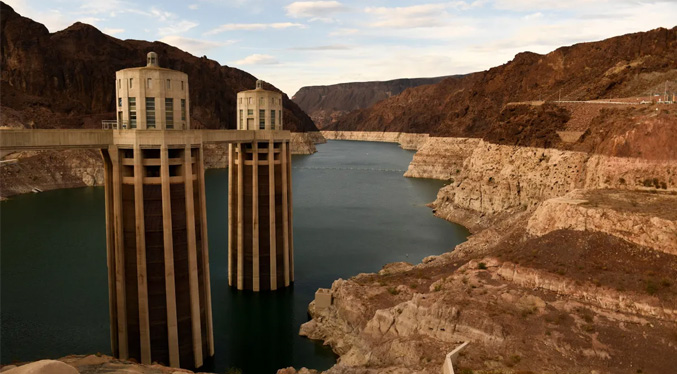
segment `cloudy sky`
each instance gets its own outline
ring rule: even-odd
[[[603,39],[621,34],[677,25],[677,0],[472,0],[460,1],[408,0],[342,0],[320,1],[258,0],[175,0],[153,1],[101,0],[4,0],[21,14],[44,24],[53,33],[77,21],[91,24],[108,34],[123,39],[160,40],[199,56],[205,55],[225,65],[239,68],[274,84],[291,96],[302,86],[331,84],[351,81],[384,80],[406,77],[423,77],[459,74],[482,70],[507,62],[517,53],[526,50],[544,54],[560,46]]]

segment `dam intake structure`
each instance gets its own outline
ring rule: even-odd
[[[229,284],[240,290],[274,290],[288,286],[294,281],[293,243],[292,220],[291,156],[289,140],[276,141],[230,144],[228,154],[229,201],[228,262],[228,274]],[[238,93],[237,97],[238,109],[238,125],[240,130],[279,130],[282,126],[282,97],[280,93],[263,89],[261,81],[257,81],[257,89]]]
[[[191,369],[203,366],[205,359],[215,355],[214,346],[205,188],[204,144],[229,143],[229,247],[229,284],[240,290],[273,290],[293,284],[293,255],[290,132],[282,130],[282,97],[279,93],[262,89],[262,82],[257,82],[257,89],[240,94],[251,99],[248,104],[241,102],[239,124],[238,130],[193,130],[190,126],[190,106],[188,76],[182,72],[159,67],[157,54],[149,52],[145,67],[124,69],[116,72],[116,120],[103,123],[103,130],[1,130],[0,151],[43,149],[98,148],[104,160],[107,258],[111,347],[114,356],[123,360],[134,359],[144,364],[159,363]]]

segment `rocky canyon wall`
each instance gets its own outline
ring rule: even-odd
[[[677,163],[670,160],[648,160],[636,158],[625,158],[551,149],[497,145],[480,141],[463,163],[457,176],[453,176],[454,181],[441,189],[433,206],[437,215],[454,221],[458,210],[474,213],[478,216],[504,214],[534,208],[543,201],[564,195],[576,189],[667,190],[674,191],[677,187]],[[440,157],[453,165],[458,165],[458,160],[467,154],[467,148],[459,149],[459,153]],[[441,162],[432,157],[432,162],[410,168],[409,174],[413,176],[418,168],[425,172]]]
[[[326,140],[342,140],[361,141],[384,142],[398,143],[403,149],[416,150],[422,145],[423,145],[428,137],[428,134],[419,134],[396,132],[348,131],[320,131]]]

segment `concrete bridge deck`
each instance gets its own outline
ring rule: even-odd
[[[129,145],[140,144],[144,146],[200,144],[233,143],[249,143],[254,141],[287,140],[291,138],[290,132],[285,130],[149,130],[95,130],[61,129],[40,130],[28,129],[7,129],[0,131],[0,151],[12,151],[50,149],[71,149],[75,148],[96,149],[108,148],[113,145]]]

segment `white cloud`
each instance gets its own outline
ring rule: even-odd
[[[158,31],[159,35],[171,35],[180,34],[185,32],[199,25],[198,23],[185,20],[181,20],[183,21],[176,22],[164,27],[159,28]]]
[[[394,28],[412,28],[441,26],[445,24],[443,17],[448,15],[446,11],[450,4],[423,4],[406,7],[397,7],[393,8],[385,7],[371,7],[365,8],[365,12],[376,16],[376,20],[369,25],[373,27]]]
[[[170,12],[159,9],[154,7],[150,9],[150,13],[158,20],[162,22],[177,18],[176,17],[176,15]]]
[[[123,10],[121,9],[126,9],[132,6],[118,0],[89,0],[81,5],[79,8],[79,13],[88,14],[100,14],[113,12]]]
[[[197,10],[199,7],[199,5],[197,4],[191,4],[187,7],[191,10]]]
[[[279,61],[274,57],[269,55],[261,54],[253,54],[235,62],[234,65],[272,65],[279,64]]]
[[[184,37],[177,35],[170,35],[162,38],[160,41],[178,48],[197,56],[206,55],[210,50],[235,43],[236,41],[231,40],[220,42],[196,39]]]
[[[341,29],[337,29],[329,34],[329,36],[344,36],[357,34],[359,31],[358,29],[350,28],[339,28]]]
[[[110,35],[114,35],[122,33],[126,30],[125,29],[119,28],[105,28],[101,31],[104,32],[106,34]]]
[[[324,45],[305,47],[295,47],[289,48],[289,50],[304,51],[335,51],[348,50],[352,49],[352,47],[347,45],[339,44],[333,44],[331,45]]]
[[[246,23],[234,24],[234,23],[222,25],[203,34],[205,35],[213,35],[227,31],[259,31],[269,29],[275,29],[298,28],[305,28],[305,25],[298,23],[294,23],[287,22],[283,23],[270,23],[266,24],[260,23]]]
[[[285,7],[287,16],[295,18],[310,18],[311,21],[320,20],[320,21],[329,22],[333,21],[331,16],[338,13],[347,11],[349,9],[338,1],[298,1],[292,3]]]

